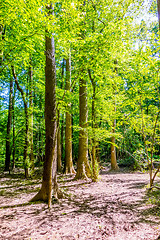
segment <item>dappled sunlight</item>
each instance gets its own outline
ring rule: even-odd
[[[34,193],[31,191],[32,187],[38,188],[34,179],[29,180],[24,190],[19,195],[17,186],[20,186],[20,181],[11,185],[13,194],[7,194],[8,189],[7,187],[6,192],[1,198],[1,226],[2,238],[13,239],[22,239],[26,238],[37,239],[43,239],[43,237],[51,239],[76,239],[79,235],[84,236],[84,238],[96,239],[116,239],[118,235],[123,239],[132,239],[133,235],[137,239],[144,235],[147,239],[156,239],[159,230],[160,218],[158,215],[158,207],[152,204],[146,205],[147,196],[145,187],[148,180],[147,174],[118,173],[120,174],[102,175],[100,181],[96,183],[82,180],[77,181],[73,180],[74,176],[64,176],[60,175],[58,180],[61,188],[64,190],[64,198],[58,203],[53,201],[52,209],[48,210],[46,204],[40,202],[36,203],[28,203]],[[10,180],[6,176],[6,181]],[[18,199],[17,195],[22,196]]]

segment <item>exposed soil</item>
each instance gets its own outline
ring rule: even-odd
[[[83,180],[74,181],[72,176],[59,176],[59,184],[65,193],[66,198],[62,199],[60,203],[54,202],[51,210],[47,210],[47,205],[43,203],[29,204],[28,202],[35,194],[39,189],[41,181],[37,178],[30,180],[25,180],[22,175],[20,179],[17,173],[11,176],[3,173],[0,176],[0,240],[23,240],[27,239],[36,240],[48,239],[55,240],[74,240],[78,239],[83,240],[96,240],[134,240],[143,239],[150,240],[160,239],[160,206],[149,203],[146,188],[149,178],[148,174],[144,173],[133,173],[121,172],[113,173],[103,170],[99,182],[95,183],[82,181]]]

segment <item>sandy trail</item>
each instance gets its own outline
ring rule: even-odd
[[[94,240],[136,240],[140,239],[153,240],[157,239],[160,234],[160,206],[150,204],[146,204],[148,198],[146,192],[146,186],[148,183],[148,174],[144,173],[126,173],[122,172],[116,173],[110,173],[104,170],[100,177],[100,181],[96,183],[85,182],[80,180],[73,182],[73,176],[60,176],[59,180],[59,184],[66,194],[68,198],[62,199],[60,203],[54,203],[52,209],[48,210],[46,204],[42,203],[32,204],[27,203],[35,194],[40,186],[40,180],[38,179],[27,181],[23,178],[19,179],[15,176],[12,180],[9,176],[2,174],[0,180],[0,240],[23,240],[27,239],[36,240],[49,239],[62,240],[74,240],[78,239],[83,240],[89,239]]]

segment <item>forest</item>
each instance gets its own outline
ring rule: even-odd
[[[3,0],[0,9],[1,20],[0,27],[0,135],[0,239],[4,240],[25,239],[39,240],[44,239],[75,239],[126,240],[149,239],[153,240],[160,239],[160,61],[160,0],[122,0],[115,1],[97,0],[65,0],[61,1],[41,0]]]

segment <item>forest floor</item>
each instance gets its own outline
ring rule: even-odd
[[[103,169],[100,176],[100,180],[96,183],[88,181],[88,182],[80,180],[76,181],[73,180],[74,176],[68,175],[59,175],[58,179],[59,185],[64,192],[66,197],[59,203],[53,202],[52,208],[48,210],[47,205],[43,203],[27,203],[35,194],[41,186],[41,181],[39,175],[34,177],[34,179],[25,180],[22,173],[15,172],[14,174],[9,175],[6,173],[0,173],[0,240],[47,240],[97,240],[136,240],[143,239],[150,240],[160,239],[160,193],[156,190],[152,193],[148,194],[146,189],[149,179],[149,177],[147,173],[121,171],[117,172],[110,172],[106,169]],[[159,176],[156,180],[160,182]]]

